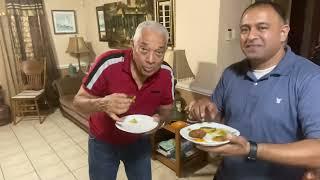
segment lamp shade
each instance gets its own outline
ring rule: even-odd
[[[192,79],[195,77],[189,65],[185,54],[185,50],[168,50],[165,55],[164,59],[173,69],[174,76],[177,81],[179,81],[187,79]]]
[[[79,37],[75,36],[76,37],[71,37],[69,38],[69,42],[68,47],[66,51],[67,53],[76,54],[88,53],[90,52],[84,41],[83,37]]]

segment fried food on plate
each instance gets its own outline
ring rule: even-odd
[[[204,130],[200,129],[193,129],[195,130],[191,130],[189,133],[189,136],[193,138],[203,138],[206,134],[206,132]]]
[[[217,130],[215,129],[217,128],[209,127],[201,127],[200,129],[206,132],[207,133],[211,133]]]

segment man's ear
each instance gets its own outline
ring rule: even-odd
[[[280,33],[281,37],[280,38],[281,42],[283,42],[287,41],[288,36],[290,29],[289,25],[287,24],[283,25],[281,28],[281,33],[280,31],[281,35]]]

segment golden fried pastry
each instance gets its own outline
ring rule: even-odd
[[[226,136],[216,136],[211,139],[214,141],[218,141],[219,142],[226,141],[227,140]]]
[[[200,129],[206,132],[207,133],[211,133],[217,130],[215,129],[217,128],[209,127],[201,127]]]
[[[191,130],[189,133],[189,136],[193,138],[203,138],[206,134],[206,132],[204,130],[200,129],[193,129],[195,130]]]

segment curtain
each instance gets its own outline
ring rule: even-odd
[[[3,8],[0,7],[0,85],[2,86],[3,90],[3,94],[5,98],[5,103],[9,105],[10,105],[10,98],[11,96],[16,94],[18,89],[17,74],[16,67],[13,50],[13,46],[11,43],[10,33],[9,30],[8,19]]]
[[[48,101],[52,105],[58,105],[58,98],[52,87],[52,83],[55,79],[59,78],[59,72],[57,68],[55,57],[53,53],[52,44],[52,40],[50,36],[49,29],[49,25],[43,4],[43,0],[6,0],[7,15],[9,20],[9,24],[11,35],[11,40],[13,45],[14,55],[15,60],[19,60],[22,61],[31,59],[38,60],[46,57],[47,65],[47,82],[46,93]]]

